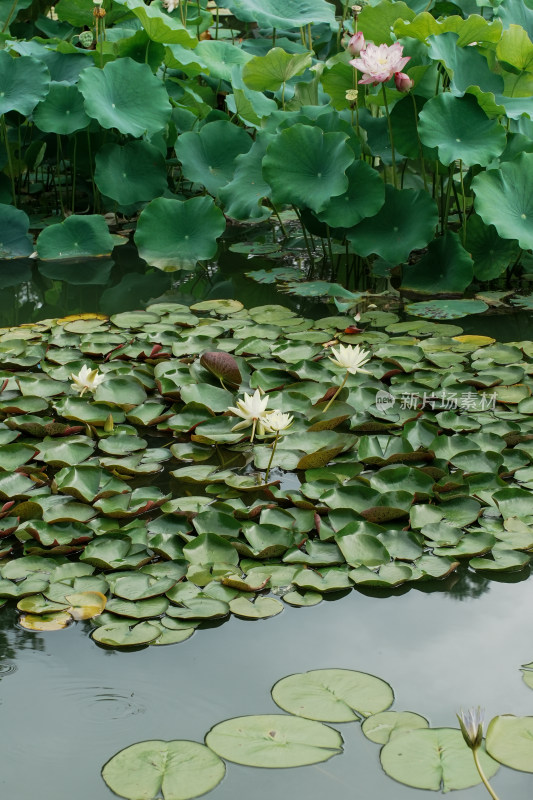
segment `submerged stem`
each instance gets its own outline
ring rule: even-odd
[[[272,451],[269,462],[267,468],[265,478],[265,482],[268,482],[269,474],[278,441],[279,437],[279,430],[276,434],[275,439],[272,446]]]

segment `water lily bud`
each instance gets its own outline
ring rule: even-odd
[[[457,716],[463,738],[470,749],[476,750],[481,746],[483,739],[484,710],[478,707],[477,709],[473,708],[461,712]]]
[[[114,422],[112,414],[110,413],[106,419],[104,425],[104,432],[109,433],[113,431],[114,429]]]
[[[414,85],[414,81],[405,73],[401,72],[394,73],[394,78],[396,89],[401,92],[405,93],[409,92]]]
[[[365,47],[365,40],[363,32],[356,32],[350,39],[347,46],[347,49],[350,54],[354,56],[359,56],[362,51]]]

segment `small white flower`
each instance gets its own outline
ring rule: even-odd
[[[262,397],[258,388],[253,395],[244,394],[244,399],[238,400],[236,407],[229,407],[228,411],[242,418],[242,422],[237,423],[232,429],[232,431],[240,430],[252,424],[253,428],[251,438],[252,442],[254,436],[257,423],[262,425],[262,421],[268,402],[268,396]]]
[[[293,416],[289,414],[281,412],[280,410],[274,410],[266,413],[261,417],[261,422],[265,431],[277,434],[289,428],[293,421]]]
[[[457,715],[463,737],[467,745],[472,749],[478,749],[482,743],[483,737],[484,711],[479,706],[477,709],[473,708],[467,710],[466,712],[461,710],[460,714]]]
[[[359,372],[370,374],[368,370],[362,368],[371,358],[369,351],[363,350],[359,345],[353,346],[344,346],[340,344],[337,350],[335,348],[331,348],[334,358],[329,356],[330,360],[337,366],[346,370],[351,374],[355,374]]]
[[[69,375],[74,382],[71,386],[71,388],[79,391],[81,397],[86,391],[94,392],[101,383],[105,380],[105,376],[98,373],[98,369],[91,370],[85,363],[77,375],[73,374]]]

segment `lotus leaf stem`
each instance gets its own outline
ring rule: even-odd
[[[278,430],[276,433],[275,439],[272,445],[272,450],[271,454],[267,468],[265,478],[265,482],[268,482],[269,475],[276,448],[280,434]]]
[[[5,120],[5,116],[6,115],[2,114],[1,119],[2,129],[5,142],[6,151],[8,163],[9,173],[10,178],[13,203],[15,207],[17,206],[13,166],[11,158],[11,152],[9,144],[8,136],[7,127]]]
[[[396,164],[395,151],[392,128],[390,116],[386,94],[385,86],[382,82],[382,91],[388,127],[390,141],[391,147],[392,169],[393,173],[393,184],[396,189],[397,187],[397,173]]]

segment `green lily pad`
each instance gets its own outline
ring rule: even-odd
[[[428,319],[457,319],[472,314],[482,313],[488,309],[487,304],[480,300],[434,300],[432,301],[423,301],[415,303],[411,303],[406,306],[406,310],[410,315],[421,317]]]
[[[284,710],[299,717],[330,722],[346,722],[369,716],[385,710],[392,704],[394,697],[391,687],[385,681],[368,674],[351,670],[335,669],[321,669],[289,676],[275,684],[272,690],[273,701]]]
[[[381,744],[386,744],[391,738],[408,730],[423,729],[430,727],[427,719],[413,712],[404,712],[386,711],[384,712],[375,714],[365,719],[362,725],[362,731],[367,738],[376,743]]]
[[[283,612],[283,604],[278,600],[274,598],[264,597],[258,597],[253,603],[244,597],[239,597],[230,601],[229,606],[231,612],[237,616],[252,619],[262,619],[269,618]]]
[[[207,747],[196,742],[183,740],[169,741],[152,740],[134,744],[121,751],[106,763],[102,770],[102,777],[111,790],[117,794],[130,800],[150,800],[160,794],[165,800],[188,800],[210,791],[221,781],[225,773],[225,763]]]
[[[533,717],[529,716],[521,717],[510,715],[501,715],[492,719],[487,730],[486,744],[488,753],[499,762],[513,769],[531,773],[533,769]]]
[[[158,627],[147,622],[142,622],[131,627],[129,623],[125,622],[123,623],[116,623],[102,626],[93,631],[92,638],[97,642],[106,646],[119,648],[136,647],[151,643],[160,636],[160,631]]]
[[[72,215],[59,224],[52,225],[42,230],[37,240],[37,251],[41,259],[52,260],[66,258],[95,257],[110,254],[115,244],[104,219],[99,215],[76,216]]]
[[[319,722],[281,715],[258,715],[230,719],[214,726],[207,735],[205,740],[208,747],[224,759],[249,766],[272,768],[283,768],[301,766],[322,762],[342,752],[342,738],[338,732]]]
[[[381,764],[386,774],[399,782],[415,788],[437,791],[446,791],[463,789],[476,785],[481,782],[470,750],[464,741],[460,730],[447,728],[409,730],[395,736],[382,748],[380,756]],[[498,769],[498,764],[488,756],[483,747],[478,754],[485,775],[490,779]]]

